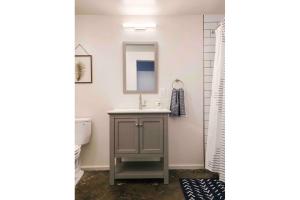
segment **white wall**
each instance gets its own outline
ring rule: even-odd
[[[224,15],[204,15],[204,47],[204,122],[205,144],[206,147],[207,142],[208,125],[209,119],[210,102],[211,98],[211,94],[212,80],[214,63],[215,47],[215,30],[218,26],[220,22],[224,19]]]
[[[203,167],[203,54],[203,19],[202,15],[185,16],[147,16],[143,17],[139,16],[107,16],[85,15],[76,15],[76,44],[81,43],[85,48],[93,57],[93,84],[76,84],[76,116],[81,117],[90,116],[93,121],[91,142],[82,150],[82,164],[85,168],[96,169],[107,169],[109,164],[109,118],[106,111],[114,108],[138,106],[138,95],[130,94],[123,94],[122,65],[122,41],[158,41],[158,63],[159,88],[164,88],[167,92],[166,98],[163,99],[163,106],[168,108],[172,81],[177,78],[181,79],[184,83],[185,87],[186,106],[187,116],[176,119],[169,118],[169,161],[171,168],[198,168]],[[154,21],[158,25],[155,31],[145,32],[133,32],[122,29],[122,22],[137,22],[142,21]],[[160,95],[143,95],[149,104],[153,104]],[[79,54],[82,52],[75,52]]]

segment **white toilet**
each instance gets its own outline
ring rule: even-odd
[[[84,172],[82,171],[80,167],[80,163],[79,159],[80,159],[81,146],[85,144],[89,143],[91,135],[91,119],[89,118],[76,118],[75,121],[75,185],[78,183],[82,176]]]

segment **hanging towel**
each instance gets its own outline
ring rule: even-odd
[[[182,88],[178,89],[173,88],[171,96],[170,110],[171,110],[170,116],[179,116],[187,114],[185,112],[184,94],[184,90]]]

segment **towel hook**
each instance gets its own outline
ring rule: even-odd
[[[172,84],[172,88],[174,88],[174,84],[179,83],[183,84],[182,85],[181,89],[182,88],[184,87],[184,85],[183,81],[179,80],[181,79],[175,79]]]

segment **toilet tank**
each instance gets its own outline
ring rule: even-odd
[[[91,135],[91,123],[92,123],[90,118],[76,118],[75,121],[75,144],[78,145],[83,145],[89,143]]]

